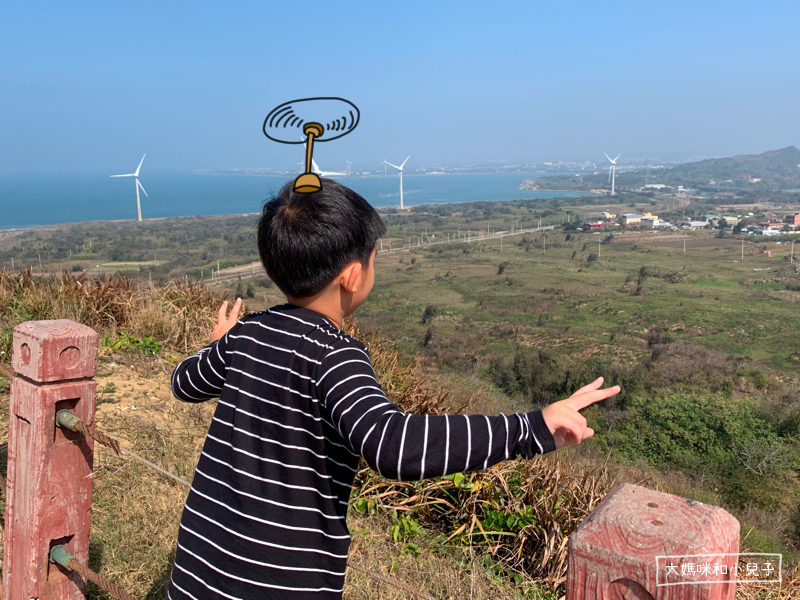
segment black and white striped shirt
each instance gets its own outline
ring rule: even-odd
[[[168,593],[169,600],[263,599],[267,598],[332,600],[341,598],[350,537],[346,522],[348,500],[360,457],[385,478],[412,480],[487,468],[503,460],[553,451],[556,444],[539,410],[512,415],[411,415],[389,402],[375,377],[366,347],[316,311],[288,304],[245,317],[224,336],[179,364],[171,377],[174,396],[189,403],[220,397],[202,452],[181,519],[176,556]]]

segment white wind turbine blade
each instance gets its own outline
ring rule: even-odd
[[[401,165],[400,168],[402,170],[407,161],[410,159],[410,154]]]
[[[608,181],[610,184],[611,180],[612,170],[613,166],[611,166],[609,168],[609,172]]]
[[[149,197],[143,186],[138,179],[137,177],[136,179],[136,183],[137,185],[145,195],[147,197]]]
[[[134,175],[138,177],[140,170],[142,164],[146,155],[146,153],[145,153],[142,158],[136,170]]]
[[[613,163],[614,162],[607,153],[604,152],[604,154],[607,158],[609,161]]]
[[[615,164],[617,160],[621,155],[621,154],[617,156],[612,162]]]
[[[112,175],[109,177],[122,177],[137,176],[133,173],[129,174],[124,174],[116,175]]]
[[[384,163],[390,166],[391,166],[399,171],[402,171],[402,167],[399,167],[391,163],[387,162]]]

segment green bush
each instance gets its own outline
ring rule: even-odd
[[[750,503],[770,511],[790,503],[800,490],[795,471],[800,464],[797,451],[778,437],[764,420],[758,417],[755,403],[746,399],[731,400],[725,394],[696,390],[692,392],[656,392],[632,397],[626,405],[629,417],[607,434],[597,436],[597,442],[601,448],[631,459],[645,459],[653,465],[675,467],[691,475],[706,477],[715,484],[728,504],[742,508]]]
[[[101,346],[115,350],[134,351],[140,351],[146,354],[158,355],[162,349],[162,345],[152,336],[146,335],[140,338],[132,337],[124,329],[119,332],[116,340],[111,336],[104,338],[101,342]]]

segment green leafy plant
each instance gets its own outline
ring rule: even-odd
[[[390,527],[390,535],[394,542],[398,542],[405,541],[412,538],[423,535],[424,533],[419,524],[419,520],[412,516],[401,516],[399,522]],[[417,551],[419,551],[419,547],[417,547]]]
[[[101,341],[101,346],[115,350],[134,351],[139,351],[148,354],[157,355],[162,351],[162,345],[153,336],[145,335],[140,338],[135,337],[128,334],[127,330],[123,329],[119,333],[116,340],[112,336],[108,336]]]

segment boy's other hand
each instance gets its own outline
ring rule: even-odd
[[[237,323],[242,302],[240,297],[235,302],[229,316],[227,316],[228,301],[224,302],[219,310],[217,324],[212,331],[210,338],[210,343],[219,339],[223,336]]]
[[[594,430],[587,426],[587,421],[578,411],[594,403],[617,394],[620,390],[619,385],[603,389],[599,389],[603,382],[603,378],[601,377],[580,389],[567,399],[553,403],[542,409],[542,415],[548,427],[554,438],[557,448],[580,442],[594,435]]]

